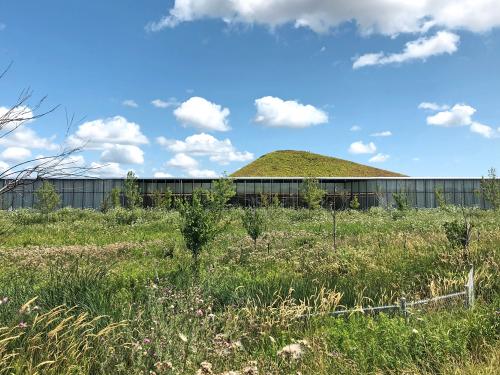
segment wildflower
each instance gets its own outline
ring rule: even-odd
[[[202,310],[200,309],[199,308],[196,312],[196,316],[198,317],[202,317],[204,315]]]
[[[416,329],[412,329],[412,333],[414,334],[418,334],[418,330]]]
[[[152,341],[148,338],[144,338],[143,343],[146,344],[150,344],[151,342]]]
[[[200,364],[200,369],[197,370],[196,375],[212,375],[213,373],[212,368],[212,364],[208,362],[205,361]]]
[[[168,361],[164,361],[166,362],[158,362],[155,364],[155,368],[159,371],[162,372],[167,371],[172,369],[173,367],[172,363]]]
[[[298,360],[304,354],[303,350],[302,345],[298,343],[293,343],[295,344],[291,344],[287,345],[277,352],[278,355],[288,359]]]
[[[18,326],[19,328],[23,329],[27,328],[28,324],[27,326],[27,323],[24,322],[20,322]]]
[[[9,300],[8,301],[8,297],[4,297],[0,299],[0,305],[5,304],[7,304]]]
[[[257,362],[255,361],[250,361],[247,366],[242,369],[242,374],[245,375],[258,375],[259,372],[258,371]]]
[[[178,335],[181,340],[186,343],[188,340],[186,336],[184,334],[180,333]]]

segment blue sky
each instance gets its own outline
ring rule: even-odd
[[[473,4],[464,0],[410,1],[393,2],[386,0],[360,1],[359,8],[338,0],[245,1],[213,0],[141,1],[124,0],[119,2],[54,0],[42,5],[38,1],[4,2],[0,5],[0,66],[14,65],[0,82],[0,111],[13,104],[22,88],[34,89],[33,106],[38,98],[48,95],[44,108],[62,105],[55,113],[22,126],[20,136],[0,139],[0,168],[5,168],[29,156],[50,155],[64,142],[71,145],[86,144],[78,162],[97,166],[102,175],[120,175],[131,169],[141,176],[216,176],[225,171],[231,172],[263,154],[278,149],[305,150],[346,159],[415,176],[482,176],[492,166],[500,169],[500,5],[495,0],[479,0]],[[65,109],[78,119],[65,140]]]

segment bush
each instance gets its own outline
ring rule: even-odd
[[[350,202],[349,205],[350,209],[354,210],[358,210],[360,207],[360,205],[357,194],[356,196],[355,194],[354,197]]]
[[[399,211],[407,211],[410,207],[407,194],[403,192],[399,193],[393,193],[393,198],[395,202],[396,208]]]
[[[204,247],[212,240],[215,235],[216,228],[214,215],[213,211],[205,208],[202,201],[203,197],[203,191],[198,190],[193,193],[192,201],[181,204],[179,208],[180,209],[181,221],[180,229],[187,248],[191,253],[195,262],[197,264],[199,255]]]
[[[500,180],[498,180],[496,174],[496,170],[493,168],[489,170],[488,175],[489,179],[482,178],[481,183],[481,192],[485,200],[490,203],[491,207],[496,210],[500,209]]]
[[[460,247],[464,249],[467,249],[471,240],[472,231],[473,225],[467,220],[461,221],[455,220],[453,221],[444,223],[443,226],[445,230],[446,236],[448,240],[453,247]]]
[[[44,181],[42,185],[36,192],[36,207],[40,212],[46,216],[57,208],[60,203],[60,197],[55,190],[54,185],[47,181]]]
[[[325,190],[321,189],[319,182],[315,179],[305,179],[302,184],[300,191],[302,198],[306,204],[307,208],[311,210],[320,208],[323,198],[326,194]]]
[[[247,233],[252,239],[254,242],[254,250],[257,246],[257,242],[258,238],[262,235],[265,230],[266,223],[266,219],[264,214],[261,210],[255,209],[245,209],[243,213],[242,219],[242,223]]]
[[[125,182],[124,193],[126,200],[126,208],[133,209],[142,205],[142,198],[137,181],[137,177],[133,171],[129,171],[126,178]]]

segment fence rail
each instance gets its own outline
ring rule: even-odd
[[[388,311],[399,311],[407,319],[411,311],[409,309],[413,308],[413,307],[426,305],[452,299],[456,299],[460,297],[464,299],[464,306],[471,309],[474,305],[474,268],[471,266],[467,279],[464,290],[462,291],[440,296],[408,302],[405,297],[400,298],[399,304],[386,305],[373,307],[357,308],[334,311],[328,314],[331,317],[349,315],[356,313],[373,314]],[[301,317],[311,317],[319,314],[306,314]]]

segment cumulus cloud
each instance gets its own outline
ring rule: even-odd
[[[174,177],[171,174],[164,172],[159,171],[154,173],[154,178],[169,178]]]
[[[0,154],[0,158],[3,160],[13,162],[20,162],[29,160],[32,154],[30,150],[26,148],[22,147],[8,147],[1,153]]]
[[[108,148],[102,152],[100,159],[103,162],[111,162],[123,164],[144,164],[144,152],[139,147],[132,145],[113,145]]]
[[[460,38],[457,34],[445,31],[440,31],[435,36],[428,38],[423,37],[411,42],[406,43],[405,49],[401,53],[389,54],[388,55],[382,52],[366,54],[359,57],[353,62],[353,69],[357,69],[368,66],[392,64],[397,63],[402,63],[415,60],[425,60],[430,57],[445,54],[452,54],[457,51]]]
[[[482,124],[478,122],[472,122],[472,123],[470,128],[471,132],[476,133],[486,138],[500,138],[500,127],[496,129],[493,128],[487,125]]]
[[[427,124],[429,125],[449,128],[454,127],[464,127],[468,126],[471,132],[478,134],[486,138],[500,138],[500,127],[496,129],[488,125],[483,124],[474,120],[473,117],[477,111],[476,109],[466,104],[456,104],[451,107],[447,105],[437,105],[427,106],[423,106],[424,102],[418,107],[421,109],[428,109],[438,113],[427,117]]]
[[[229,139],[220,140],[211,135],[203,133],[188,136],[184,141],[180,140],[169,140],[164,137],[157,138],[157,143],[174,153],[182,153],[197,156],[208,156],[212,162],[213,161],[223,165],[233,162],[239,162],[252,160],[254,156],[253,154],[247,151],[241,152],[236,150]]]
[[[352,126],[350,129],[350,131],[355,132],[361,131],[362,128],[360,126],[356,125]]]
[[[390,131],[381,131],[383,132],[379,132],[373,133],[370,135],[373,137],[387,137],[392,136],[392,132]]]
[[[446,127],[467,126],[472,124],[472,116],[476,113],[476,109],[470,106],[463,104],[456,104],[449,110],[439,112],[434,115],[427,117],[427,123],[430,125]]]
[[[105,119],[99,119],[81,124],[76,132],[69,137],[69,142],[72,146],[81,147],[85,146],[85,148],[90,149],[102,150],[117,144],[124,145],[139,145],[149,143],[147,137],[141,132],[140,125],[133,122],[129,122],[125,117],[119,116]]]
[[[361,141],[358,141],[351,144],[348,151],[352,154],[373,154],[377,151],[376,145],[372,142],[366,144]]]
[[[174,4],[167,14],[158,21],[149,23],[145,28],[150,31],[156,31],[177,26],[178,24],[207,18],[220,19],[229,24],[239,23],[264,25],[273,28],[286,24],[292,24],[296,27],[308,28],[318,33],[327,32],[345,23],[354,23],[362,33],[367,35],[376,33],[393,36],[402,33],[411,33],[424,32],[433,27],[439,27],[447,29],[463,29],[475,32],[485,32],[500,25],[500,2],[496,0],[444,0],[426,1],[404,0],[397,1],[379,0],[358,0],[354,1],[336,0],[292,0],[288,1],[278,0],[175,0]]]
[[[390,157],[390,155],[380,153],[376,154],[376,155],[369,159],[369,162],[374,163],[381,163],[387,161]]]
[[[419,104],[418,108],[423,110],[436,111],[443,111],[449,109],[449,106],[445,105],[440,105],[436,103],[432,102],[423,102]]]
[[[126,99],[128,100],[124,100],[122,103],[123,106],[131,108],[138,108],[139,106],[135,101],[131,99]]]
[[[104,178],[122,178],[126,176],[127,172],[126,170],[122,169],[118,163],[109,163],[105,164],[101,163],[93,162],[90,165],[88,174],[93,177]]]
[[[178,153],[171,159],[167,162],[167,166],[189,170],[195,169],[197,168],[199,164],[197,160],[184,153]]]
[[[257,111],[255,122],[265,126],[274,127],[304,128],[329,122],[328,121],[328,114],[311,105],[304,105],[292,100],[286,101],[277,97],[267,96],[259,99],[255,100]]]
[[[188,171],[188,175],[191,177],[198,178],[215,178],[219,177],[218,173],[212,170],[204,169],[203,170],[197,169],[192,169]]]
[[[193,97],[182,103],[173,113],[177,120],[185,126],[189,126],[208,131],[226,131],[230,130],[228,119],[230,114],[230,110],[200,97]]]
[[[180,104],[177,99],[172,97],[173,98],[170,98],[166,101],[160,99],[156,99],[152,101],[151,102],[152,105],[157,108],[163,108],[161,109],[172,107],[176,107]]]
[[[0,161],[0,175],[4,172],[8,170],[9,169],[9,165],[5,162],[1,160]]]

